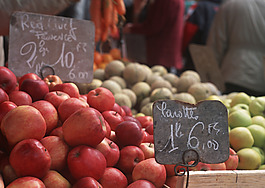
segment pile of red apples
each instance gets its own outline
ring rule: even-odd
[[[50,75],[43,79],[33,73],[26,74],[18,79],[7,67],[0,67],[0,122],[1,126],[0,137],[0,187],[15,188],[47,187],[66,188],[102,187],[107,188],[153,188],[170,187],[176,184],[176,178],[174,169],[175,165],[165,165],[157,163],[155,159],[153,132],[153,118],[149,116],[133,116],[130,108],[118,105],[115,101],[113,94],[106,88],[100,87],[81,95],[77,86],[73,83],[63,83],[57,75]],[[200,163],[191,170],[236,170],[238,160],[237,156],[230,148],[231,154],[227,162],[216,164],[208,164]]]

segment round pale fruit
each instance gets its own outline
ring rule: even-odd
[[[237,150],[237,154],[239,158],[239,162],[238,167],[237,169],[246,170],[255,170],[259,168],[261,164],[261,159],[258,152],[257,152],[251,148],[244,148],[238,151]]]
[[[261,164],[264,164],[265,158],[265,153],[263,149],[258,147],[252,147],[252,149],[258,152],[260,156],[261,160]]]
[[[251,101],[250,96],[243,92],[240,92],[236,94],[232,99],[231,104],[230,102],[231,107],[235,106],[237,104],[244,104],[249,105],[249,104]]]
[[[265,129],[265,118],[263,116],[259,115],[255,116],[253,116],[252,119],[252,124],[255,124],[263,126]]]
[[[232,147],[235,151],[237,151],[243,148],[248,148],[252,147],[254,143],[254,139],[249,129],[245,127],[237,127],[233,129],[232,129],[229,134],[229,140]]]
[[[250,114],[245,111],[247,110],[238,109],[240,110],[237,110],[229,114],[228,119],[228,123],[231,128],[232,129],[236,127],[246,127],[250,125],[251,125],[252,122]]]
[[[241,109],[244,110],[249,114],[250,114],[249,110],[249,106],[246,104],[245,104],[239,103],[241,104],[237,104],[230,108],[229,111],[230,114],[236,111]]]
[[[250,131],[254,139],[254,143],[253,146],[256,146],[260,148],[264,148],[263,147],[265,144],[265,128],[262,127],[262,126],[254,124],[251,125],[247,127]]]
[[[252,116],[254,116],[259,115],[264,116],[265,106],[265,97],[258,97],[254,99],[250,102],[249,106],[249,110]]]

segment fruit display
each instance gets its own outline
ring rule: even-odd
[[[218,164],[206,164],[201,162],[190,170],[194,171],[205,170],[255,170],[264,168],[265,130],[265,120],[264,116],[265,98],[249,96],[244,93],[232,93],[228,95],[221,95],[217,88],[213,84],[201,82],[199,75],[194,71],[186,71],[179,77],[171,73],[161,66],[148,67],[142,64],[133,62],[123,62],[119,60],[113,60],[108,63],[104,69],[95,69],[93,82],[87,84],[69,83],[64,83],[55,75],[42,79],[33,73],[26,74],[18,79],[8,68],[0,67],[0,93],[0,121],[1,125],[0,138],[0,182],[8,188],[15,187],[112,187],[167,187],[175,173],[175,165],[158,164],[155,159],[153,131],[152,102],[161,99],[178,100],[195,104],[202,100],[219,100],[224,103],[228,111],[230,153],[228,160]]]
[[[146,115],[152,116],[152,105],[154,101],[161,99],[167,99],[178,100],[194,104],[201,100],[205,100],[212,95],[220,95],[220,92],[216,86],[209,82],[202,82],[198,73],[194,71],[190,70],[184,72],[179,76],[176,75],[167,71],[165,67],[158,65],[151,67],[135,62],[125,61],[120,59],[113,60],[106,64],[105,68],[99,68],[94,71],[94,77],[91,83],[87,84],[78,85],[80,89],[86,93],[98,87],[103,87],[109,89],[113,94],[117,103],[121,106],[127,106],[131,108],[134,115],[138,113],[142,113]]]

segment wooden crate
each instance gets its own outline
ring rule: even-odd
[[[189,179],[188,188],[209,188],[207,187],[214,188],[244,188],[248,187],[255,188],[264,188],[265,186],[265,170],[236,170],[232,171],[190,171],[189,175]],[[172,188],[186,188],[187,173],[183,176],[175,176],[170,180],[169,187]]]

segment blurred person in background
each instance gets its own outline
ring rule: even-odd
[[[244,92],[252,96],[265,96],[265,20],[265,0],[228,0],[221,5],[213,21],[207,42],[207,46],[213,49],[216,59],[219,64],[225,83],[226,89],[225,93],[238,92]]]
[[[181,49],[182,38],[183,30],[184,8],[184,0],[149,0],[147,3],[146,17],[143,22],[137,23],[127,23],[124,27],[123,32],[128,33],[141,34],[145,36],[146,40],[146,47],[147,65],[151,67],[151,66],[156,65],[162,65],[167,68],[171,72],[177,73],[181,71],[183,67]]]
[[[189,49],[189,44],[196,44],[205,45],[212,22],[217,11],[222,1],[223,0],[199,0],[188,9],[187,14],[185,19],[183,37],[183,41],[182,46],[184,62],[184,70],[195,70],[195,68]]]

